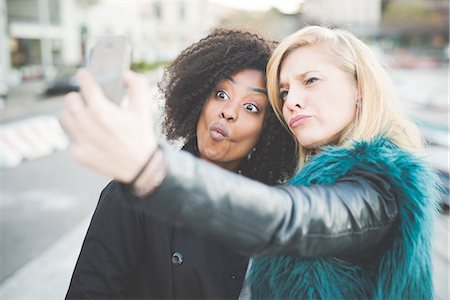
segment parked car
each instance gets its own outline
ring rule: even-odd
[[[45,91],[45,95],[51,96],[65,94],[72,91],[79,91],[79,87],[75,79],[75,75],[76,67],[63,67],[59,68],[58,67],[55,77],[51,80],[47,82],[47,87]]]

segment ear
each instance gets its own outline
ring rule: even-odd
[[[362,102],[362,96],[360,91],[356,91],[355,100],[355,105],[357,106],[361,104]]]

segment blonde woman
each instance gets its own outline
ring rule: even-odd
[[[88,130],[78,119],[87,118],[101,128],[108,127],[100,120],[94,120],[91,107],[73,109],[73,103],[67,104],[72,111],[63,118],[63,125],[76,136],[77,158],[97,170],[123,182],[123,197],[141,204],[143,210],[167,222],[213,237],[241,253],[254,257],[247,278],[252,298],[362,299],[366,298],[389,299],[432,298],[430,244],[433,216],[436,210],[436,178],[421,159],[422,143],[416,127],[403,117],[396,105],[396,98],[388,76],[365,45],[348,32],[313,26],[302,29],[285,39],[275,51],[268,65],[268,92],[272,106],[297,142],[299,151],[299,170],[286,186],[272,187],[227,172],[184,153],[178,153],[158,144],[155,138],[145,146],[131,138],[115,148],[122,151],[100,151],[111,163],[105,164],[86,154],[91,149],[104,149],[100,141],[83,137],[83,131]],[[118,161],[127,161],[127,148],[140,147],[150,158],[139,178],[129,185],[133,173],[138,169],[138,165],[129,166],[126,172],[120,172]],[[101,97],[95,93],[95,85],[88,75],[81,78],[82,92],[88,103],[103,103]],[[138,85],[129,84],[133,102],[140,103],[143,97]],[[123,124],[122,136],[133,135],[129,125]],[[120,116],[122,112],[118,109],[114,113]],[[111,135],[119,135],[112,129]]]

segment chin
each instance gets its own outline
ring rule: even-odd
[[[300,145],[304,148],[309,149],[315,148],[318,143],[318,140],[314,138],[307,136],[296,136],[297,140],[298,140]]]
[[[312,149],[316,148],[315,144],[302,144],[300,143],[301,146],[306,149]]]

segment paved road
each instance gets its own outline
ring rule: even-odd
[[[0,219],[1,241],[2,247],[0,265],[0,282],[10,276],[27,262],[37,257],[50,245],[88,215],[92,213],[102,187],[106,185],[108,179],[94,173],[75,163],[69,156],[68,151],[64,151],[25,163],[14,169],[0,170],[1,194],[1,215]]]

